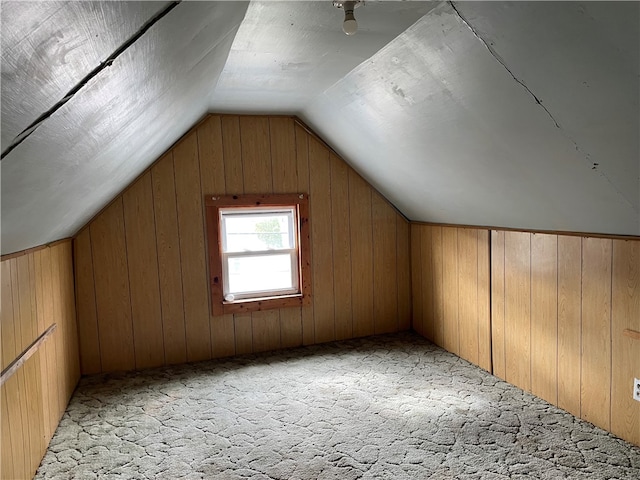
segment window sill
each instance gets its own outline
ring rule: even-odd
[[[303,296],[302,294],[294,294],[272,297],[264,297],[236,300],[232,302],[224,301],[219,305],[220,311],[213,314],[231,314],[283,308],[305,306],[312,304],[310,295]]]

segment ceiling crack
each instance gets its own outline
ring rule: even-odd
[[[508,73],[517,83],[523,87],[526,91],[544,111],[566,138],[573,143],[575,150],[585,158],[589,164],[590,169],[597,171],[600,176],[606,180],[609,184],[617,193],[632,209],[632,210],[640,215],[640,208],[633,203],[612,181],[603,171],[599,169],[599,163],[592,162],[590,154],[583,151],[575,140],[570,137],[560,125],[556,119],[542,102],[523,81],[516,77],[514,74],[486,40],[482,38],[474,27],[470,23],[460,12],[452,0],[447,1],[455,13],[460,20],[484,46],[491,55]]]
[[[135,33],[96,67],[83,78],[61,99],[48,110],[42,114],[19,134],[14,139],[4,152],[2,152],[0,159],[4,159],[8,154],[30,136],[34,132],[49,118],[53,115],[78,93],[84,86],[104,70],[112,65],[115,60],[138,40],[154,25],[178,5],[183,1],[181,0],[171,2],[171,3],[141,26]]]
[[[509,74],[513,79],[525,89],[540,107],[544,109],[544,110],[554,123],[557,129],[562,129],[558,122],[542,102],[523,81],[516,77],[513,72],[509,69],[505,63],[489,44],[478,33],[475,29],[459,11],[453,1],[449,1],[449,3],[456,14],[459,18],[469,29],[473,34],[484,46],[494,58]]]

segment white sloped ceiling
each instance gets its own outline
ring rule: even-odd
[[[341,32],[342,13],[327,0],[310,2],[2,2],[2,253],[9,253],[72,235],[209,110],[219,112],[296,113],[412,220],[550,230],[640,235],[640,194],[639,115],[640,4],[634,2],[369,2],[356,10],[360,32],[349,38]]]

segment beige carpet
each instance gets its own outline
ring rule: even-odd
[[[590,479],[640,479],[640,449],[507,384],[411,333],[329,344],[267,354],[133,373],[83,378],[56,433],[36,477],[40,479],[102,478],[133,479],[159,478],[272,479]]]

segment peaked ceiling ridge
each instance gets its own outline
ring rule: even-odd
[[[86,75],[58,101],[47,111],[43,113],[34,121],[14,138],[13,142],[1,153],[0,160],[4,159],[8,154],[25,140],[49,118],[53,115],[69,101],[94,78],[98,76],[101,72],[112,65],[114,61],[128,49],[146,33],[150,29],[184,0],[178,0],[172,2],[166,7],[148,20],[130,37],[125,41]]]

